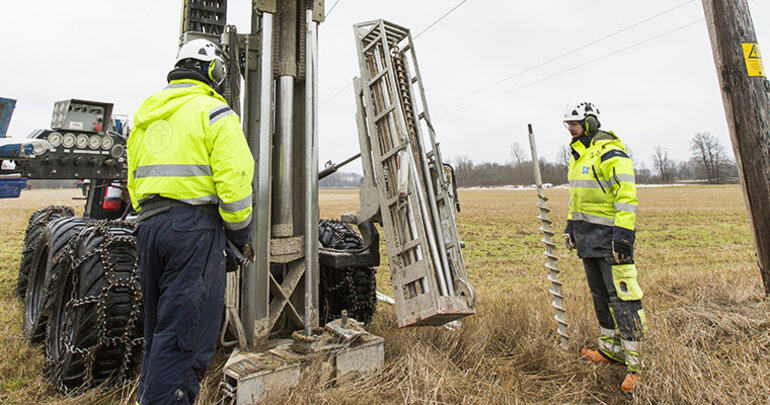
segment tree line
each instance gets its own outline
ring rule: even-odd
[[[725,148],[717,138],[708,132],[696,133],[690,141],[690,158],[685,161],[677,161],[670,158],[668,150],[660,146],[655,146],[651,168],[635,158],[631,149],[627,147],[627,152],[634,161],[636,182],[642,184],[668,184],[678,182],[695,182],[713,184],[735,183],[739,182],[737,167]],[[519,143],[514,143],[510,149],[511,161],[507,163],[475,163],[466,155],[457,157],[453,161],[458,187],[478,187],[516,185],[529,185],[535,183],[531,159]],[[571,148],[565,144],[560,148],[555,163],[540,158],[540,169],[543,182],[557,185],[566,183],[568,166],[571,155]]]

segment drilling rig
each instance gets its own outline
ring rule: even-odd
[[[475,294],[468,281],[456,227],[455,208],[459,207],[451,167],[443,164],[409,29],[379,19],[353,26],[361,76],[354,79],[359,143],[364,174],[359,211],[336,220],[318,221],[318,53],[319,25],[324,19],[324,0],[252,0],[250,32],[242,34],[226,22],[227,0],[184,0],[179,44],[202,37],[220,45],[228,60],[224,97],[240,117],[255,162],[252,240],[257,260],[229,273],[220,345],[234,348],[224,368],[223,393],[237,404],[251,403],[268,393],[295,384],[312,359],[321,359],[331,365],[329,379],[374,371],[384,364],[383,339],[366,332],[363,325],[371,318],[376,304],[374,267],[380,265],[378,223],[384,231],[399,327],[441,325],[475,313]],[[34,131],[30,138],[47,140],[53,148],[17,164],[16,171],[30,178],[90,179],[84,217],[76,217],[70,207],[49,207],[33,214],[28,227],[20,270],[18,294],[25,298],[24,333],[33,342],[45,342],[47,378],[63,392],[76,392],[103,382],[134,377],[141,357],[142,314],[131,209],[124,199],[115,207],[113,194],[126,183],[125,144],[130,131],[111,117],[111,104],[70,99],[56,104],[51,130]]]

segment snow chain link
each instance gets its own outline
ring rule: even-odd
[[[50,220],[51,215],[55,213],[61,214],[65,212],[69,212],[70,216],[75,214],[71,207],[61,206],[51,206],[35,212],[41,214],[37,216],[33,214],[29,219],[27,228],[25,232],[24,242],[28,239],[30,229],[33,224],[41,221],[41,219],[45,219],[42,222],[47,224]],[[22,250],[22,254],[25,255],[32,252],[36,246],[25,244]]]
[[[29,233],[34,223],[42,222],[43,224],[47,224],[51,221],[50,217],[56,213],[60,214],[69,213],[69,216],[73,216],[75,211],[70,207],[59,205],[54,206],[50,206],[36,212],[30,217],[23,241],[25,242],[22,251],[22,261],[38,247],[38,244],[25,243],[28,241]],[[29,274],[20,274],[19,275],[26,283],[29,278]]]
[[[348,309],[350,314],[364,313],[374,308],[376,304],[376,291],[372,291],[368,297],[359,294],[354,281],[355,268],[351,267],[344,268],[345,274],[344,278],[335,285],[328,287],[329,296],[347,287],[349,293],[353,303],[353,308]],[[342,222],[334,219],[322,220],[321,226],[331,225],[330,228],[336,236],[335,241],[329,248],[336,249],[346,249],[346,238],[354,237],[360,246],[363,242],[362,238],[355,232],[348,233],[341,231]],[[340,316],[332,315],[329,319],[336,319]]]
[[[100,220],[88,224],[77,234],[68,241],[61,254],[53,259],[54,263],[61,266],[61,270],[52,279],[53,286],[61,282],[61,278],[69,271],[73,272],[71,297],[65,305],[65,315],[63,323],[63,331],[74,330],[73,318],[70,311],[79,306],[96,304],[96,320],[95,325],[98,329],[96,343],[89,347],[78,347],[72,344],[69,332],[64,334],[62,343],[67,353],[82,355],[85,365],[85,375],[80,388],[94,387],[93,365],[99,348],[123,345],[123,358],[119,371],[112,377],[118,380],[125,379],[131,365],[131,358],[135,347],[144,343],[144,337],[132,338],[132,333],[143,310],[141,303],[141,289],[137,262],[135,261],[129,275],[122,280],[111,260],[110,248],[114,246],[124,246],[136,250],[136,241],[134,236],[118,236],[110,233],[110,225],[133,229],[134,225],[124,221],[114,221]],[[131,298],[129,315],[121,336],[108,337],[106,312],[111,289],[124,288],[128,290]],[[79,267],[95,255],[99,257],[104,273],[105,284],[99,295],[77,298],[79,282]],[[94,233],[104,237],[98,247],[78,257],[78,247],[85,238]],[[60,372],[53,383],[65,394],[71,394],[79,390],[65,386]],[[54,300],[49,300],[45,309],[49,314]],[[52,362],[50,355],[46,352],[46,362]]]

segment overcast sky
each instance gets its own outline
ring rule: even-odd
[[[541,156],[555,161],[559,147],[570,139],[560,120],[567,101],[583,97],[596,103],[602,112],[602,128],[615,131],[630,148],[635,160],[650,164],[654,146],[664,147],[676,161],[690,158],[689,141],[695,133],[708,131],[717,136],[732,153],[701,1],[671,0],[626,1],[610,0],[547,0],[531,1],[467,0],[454,11],[414,40],[430,110],[445,159],[464,155],[476,162],[508,162],[514,141],[528,152],[527,123],[533,124]],[[0,34],[5,40],[0,96],[18,99],[8,136],[24,137],[33,129],[49,127],[54,101],[77,98],[115,103],[115,112],[132,115],[142,100],[162,87],[176,55],[182,0],[110,0],[28,1],[3,5],[0,15]],[[326,0],[327,11],[337,3],[320,28],[320,140],[320,161],[339,161],[358,152],[351,79],[359,74],[351,25],[380,17],[411,29],[415,36],[463,0]],[[770,55],[770,0],[753,0],[749,3],[760,48]],[[248,31],[250,0],[229,0],[228,20],[244,33]],[[575,53],[543,63],[578,49]]]

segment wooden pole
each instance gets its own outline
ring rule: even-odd
[[[702,0],[722,95],[724,108],[742,184],[754,236],[757,257],[766,295],[770,296],[770,211],[770,86],[764,70],[747,0]]]

